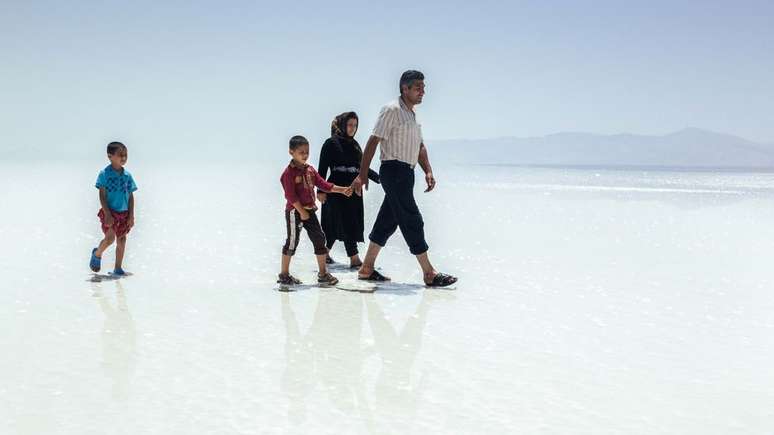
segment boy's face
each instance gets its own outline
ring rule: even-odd
[[[305,164],[309,156],[309,144],[305,144],[299,146],[294,149],[289,150],[290,155],[292,156],[293,160],[300,164]]]
[[[128,154],[126,149],[119,149],[113,154],[108,154],[108,157],[111,163],[114,167],[123,167],[126,163]]]

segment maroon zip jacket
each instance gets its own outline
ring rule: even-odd
[[[322,178],[316,170],[310,164],[298,165],[292,160],[286,168],[282,174],[280,181],[283,187],[286,200],[286,211],[294,209],[293,203],[297,201],[306,209],[316,210],[315,193],[315,186],[321,190],[329,193],[335,185]]]

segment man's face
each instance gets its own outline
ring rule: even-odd
[[[411,86],[405,87],[404,88],[403,96],[405,100],[414,105],[421,103],[425,92],[425,85],[423,80],[417,80],[412,83]]]

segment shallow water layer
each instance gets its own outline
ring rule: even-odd
[[[284,229],[278,167],[241,164],[146,166],[129,164],[137,182],[137,226],[130,235],[124,267],[134,275],[115,281],[107,275],[114,251],[106,253],[102,273],[94,277],[87,268],[89,250],[100,240],[94,184],[99,165],[4,163],[0,166],[0,349],[0,433],[24,434],[315,433],[767,433],[774,425],[774,297],[770,255],[774,240],[774,176],[769,174],[702,173],[438,166],[438,191],[417,194],[434,263],[440,270],[457,274],[461,281],[451,290],[425,289],[415,261],[397,232],[378,262],[395,283],[368,294],[315,287],[312,247],[304,238],[291,268],[308,284],[291,293],[277,291],[276,278]],[[383,193],[374,185],[366,194],[366,227],[371,225]],[[346,281],[355,279],[352,271],[337,265],[332,272]],[[344,262],[343,246],[334,247],[333,257]]]

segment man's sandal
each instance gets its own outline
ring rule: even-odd
[[[453,284],[457,282],[458,278],[447,274],[439,273],[435,275],[430,283],[426,282],[424,283],[429,287],[445,287]]]
[[[381,282],[390,281],[390,278],[385,276],[378,272],[379,271],[374,270],[369,276],[365,277],[359,276],[358,274],[358,278],[359,280],[370,281]]]

